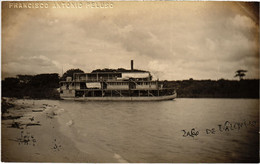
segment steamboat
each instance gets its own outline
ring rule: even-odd
[[[112,70],[96,70],[89,73],[74,73],[72,77],[67,77],[65,81],[60,81],[60,95],[61,99],[68,100],[98,101],[152,101],[171,100],[177,97],[177,94],[174,88],[167,88],[163,82],[159,81],[159,79],[155,80],[152,80],[152,74],[148,71],[135,70],[133,67],[133,60],[131,60],[131,70],[122,69]]]

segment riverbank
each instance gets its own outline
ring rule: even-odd
[[[12,104],[2,116],[2,158],[2,162],[85,162],[96,161],[86,154],[81,152],[74,146],[73,142],[59,131],[60,124],[59,126],[57,119],[59,116],[60,109],[57,103],[58,101],[54,102],[50,104],[45,104],[44,101],[24,100],[10,99],[6,99],[7,104]]]

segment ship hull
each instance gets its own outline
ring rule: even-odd
[[[175,94],[171,95],[163,96],[155,96],[151,97],[153,96],[147,97],[63,97],[62,99],[66,100],[70,100],[87,101],[156,101],[171,100],[175,99],[177,96],[176,92]]]

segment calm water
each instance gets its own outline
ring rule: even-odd
[[[259,103],[259,99],[177,99],[172,101],[152,102],[85,102],[63,101],[57,101],[61,112],[58,120],[61,124],[61,131],[74,142],[77,148],[102,162],[258,162],[258,133],[259,121],[258,117]],[[239,122],[242,124],[246,121],[247,127],[243,126],[238,130],[238,125],[232,129],[221,132],[218,125],[224,126],[226,120],[233,124]],[[181,130],[189,131],[193,128],[198,131],[197,136],[190,136],[184,137],[184,132]],[[215,127],[215,134],[206,134],[206,129],[211,129]],[[251,125],[248,121],[252,121]]]

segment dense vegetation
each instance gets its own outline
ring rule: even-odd
[[[33,76],[27,75],[18,75],[17,78],[4,78],[6,79],[2,81],[2,96],[5,97],[27,98],[42,99],[57,99],[59,98],[59,94],[57,90],[59,86],[59,78],[58,74],[40,74],[38,75]]]
[[[167,87],[172,87],[177,89],[178,97],[197,98],[259,98],[259,80],[244,80],[236,81],[224,80],[222,79],[217,81],[209,80],[194,80],[190,79],[192,80],[174,81],[165,82]]]
[[[176,88],[178,95],[178,97],[183,98],[259,98],[259,79],[251,80],[239,80],[241,81],[233,80],[225,80],[223,79],[215,81],[213,80],[197,80],[189,79],[191,80],[173,81],[167,81],[161,82],[167,87]],[[33,76],[29,75],[19,75],[15,78],[7,78],[2,81],[2,96],[5,97],[28,98],[43,99],[59,99],[59,93],[57,89],[59,86],[59,81],[65,80],[67,76],[73,77],[72,76],[74,72],[83,73],[83,71],[79,69],[71,69],[65,72],[61,78],[59,78],[58,74],[41,74]],[[125,69],[110,69],[110,71],[125,71]],[[101,70],[100,69],[92,71],[93,72],[107,71],[109,69],[105,69]]]
[[[67,76],[68,77],[71,77],[73,81],[74,76],[72,75],[75,73],[83,73],[85,72],[79,69],[70,69],[68,70],[62,75],[61,80],[62,81],[66,81]]]

